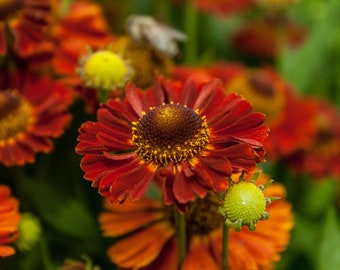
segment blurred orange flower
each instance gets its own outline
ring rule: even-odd
[[[160,201],[149,198],[145,198],[137,202],[128,201],[123,205],[113,205],[106,199],[104,204],[105,210],[98,218],[105,237],[120,237],[112,244],[107,253],[112,262],[123,268],[134,269],[159,269],[178,270],[178,262],[176,230],[172,208],[164,206]],[[229,236],[228,256],[229,260],[229,269],[234,270],[245,269],[253,270],[260,269],[280,259],[279,252],[283,251],[288,244],[293,223],[291,205],[285,201],[285,190],[283,185],[276,183],[268,187],[265,191],[265,196],[278,196],[283,199],[272,202],[266,209],[270,216],[269,220],[257,222],[256,230],[251,232],[246,226],[239,232],[231,230]],[[216,270],[221,269],[222,259],[222,225],[224,221],[222,216],[217,209],[219,205],[217,194],[209,193],[204,199],[198,199],[192,203],[186,216],[187,232],[189,239],[188,253],[181,269],[186,270],[207,269]],[[263,184],[270,179],[264,175],[259,177],[257,184]]]
[[[53,81],[47,77],[35,75],[28,73],[25,74],[16,72],[11,74],[4,74],[0,78],[0,162],[6,166],[21,165],[34,162],[36,152],[48,152],[52,151],[53,145],[51,138],[56,138],[62,135],[71,118],[67,110],[72,101],[72,96],[70,91],[60,82]]]
[[[5,185],[0,185],[0,257],[4,257],[12,255],[15,253],[15,249],[7,244],[13,243],[17,239],[18,235],[18,225],[20,221],[20,215],[18,211],[19,207],[19,203],[17,199],[11,196],[11,192],[9,187]]]

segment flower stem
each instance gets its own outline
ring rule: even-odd
[[[174,209],[175,213],[175,220],[177,229],[178,245],[179,261],[180,267],[183,262],[185,258],[186,254],[187,245],[186,242],[186,232],[185,215],[180,213],[176,208]]]
[[[49,253],[48,246],[45,239],[43,238],[41,238],[40,241],[40,245],[41,257],[44,268],[44,269],[48,270],[52,270],[55,269],[55,268],[52,261],[51,257]]]
[[[184,44],[184,51],[185,63],[188,64],[195,64],[196,60],[197,48],[197,13],[192,0],[186,0],[185,5],[185,16],[184,29],[187,36],[187,40]]]
[[[97,99],[99,103],[106,103],[108,100],[110,96],[110,92],[103,89],[96,89]]]
[[[228,250],[229,232],[229,228],[224,222],[223,229],[222,247],[222,270],[227,270],[228,268]]]

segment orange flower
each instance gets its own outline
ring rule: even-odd
[[[62,83],[53,81],[47,77],[35,75],[29,73],[23,74],[16,72],[0,78],[0,162],[7,166],[22,165],[28,162],[34,162],[36,152],[48,152],[52,151],[53,146],[51,138],[56,138],[62,135],[64,129],[70,121],[72,117],[67,113],[67,108],[73,99],[71,93]]]
[[[50,21],[51,0],[37,0],[33,1],[27,0],[2,0],[0,4],[0,56],[6,54],[9,45],[19,56],[26,57],[32,54],[40,47],[45,45],[41,41],[43,40],[46,27]],[[6,25],[14,37],[13,43],[12,44],[9,37],[8,39],[8,33],[6,33]]]
[[[174,222],[173,209],[165,206],[160,201],[149,198],[145,198],[137,202],[128,201],[123,205],[113,205],[107,199],[104,204],[105,210],[98,218],[105,237],[120,237],[111,245],[107,253],[112,262],[123,268],[132,269],[157,269],[178,270],[178,263],[176,229]],[[290,232],[293,225],[291,207],[289,203],[285,201],[285,190],[282,184],[274,183],[265,190],[265,196],[278,196],[283,199],[271,203],[267,208],[269,215],[269,220],[257,222],[256,230],[251,232],[247,227],[242,228],[240,232],[230,229],[228,254],[230,270],[253,270],[260,269],[280,259],[279,253],[285,249],[289,242]],[[190,270],[203,269],[216,270],[221,269],[222,259],[222,226],[224,221],[222,216],[218,211],[219,202],[217,194],[210,193],[203,199],[198,199],[191,204],[186,217],[188,240],[188,252],[181,270]],[[258,178],[257,184],[263,184],[268,181],[268,177],[263,175]]]
[[[18,236],[18,226],[20,219],[20,215],[18,211],[19,203],[17,199],[11,196],[11,192],[9,187],[4,185],[0,185],[0,257],[4,257],[12,255],[15,253],[15,249],[8,245],[16,240]]]

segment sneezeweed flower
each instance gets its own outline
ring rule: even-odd
[[[176,232],[176,227],[174,221],[173,209],[166,206],[156,199],[144,198],[134,203],[128,200],[122,205],[115,205],[106,200],[104,204],[105,210],[99,217],[99,222],[104,236],[116,238],[107,253],[111,261],[122,268],[147,270],[158,269],[177,270],[179,261],[178,256]],[[281,197],[281,200],[273,201],[267,208],[270,218],[265,221],[259,221],[255,231],[251,231],[246,227],[242,227],[239,233],[231,228],[229,234],[228,257],[230,270],[255,270],[263,269],[280,259],[280,252],[287,247],[293,222],[291,206],[285,199],[285,187],[278,183],[274,183],[264,190],[265,197]],[[198,198],[190,204],[189,212],[185,215],[187,225],[188,251],[181,270],[200,269],[210,269],[214,270],[221,269],[222,261],[222,228],[224,220],[219,211],[220,201],[218,194],[209,192],[205,198]],[[262,173],[255,184],[264,185],[270,178]]]
[[[15,249],[9,245],[16,240],[18,236],[18,225],[20,221],[19,205],[19,201],[15,198],[11,196],[11,191],[9,187],[5,185],[0,185],[0,257],[4,257],[9,256],[15,254]]]
[[[82,156],[81,167],[85,173],[84,178],[91,181],[93,187],[97,187],[102,196],[109,197],[113,203],[122,202],[129,196],[133,201],[142,198],[153,178],[162,186],[164,202],[168,205],[174,204],[185,213],[187,204],[197,196],[204,197],[209,189],[218,192],[225,190],[228,184],[227,177],[235,172],[252,170],[258,162],[263,160],[264,151],[261,143],[267,136],[267,128],[263,126],[264,114],[252,112],[252,107],[246,100],[235,94],[225,96],[219,81],[213,80],[205,84],[197,84],[189,79],[185,84],[178,81],[166,81],[163,77],[159,77],[154,86],[144,92],[131,83],[127,86],[125,100],[110,100],[97,111],[97,122],[85,122],[80,128],[76,152]]]
[[[229,187],[223,196],[223,202],[219,212],[224,216],[226,225],[231,228],[235,228],[236,231],[240,231],[242,226],[247,226],[251,231],[255,230],[257,222],[261,220],[265,220],[270,217],[266,211],[266,206],[271,203],[271,198],[266,198],[263,192],[263,190],[273,182],[270,181],[264,185],[256,186],[256,181],[258,176],[258,172],[250,182],[245,180],[241,174],[237,183],[235,183],[230,179]]]
[[[45,34],[44,32],[49,23],[51,14],[51,0],[46,0],[26,1],[24,0],[2,0],[0,4],[0,57],[6,54],[10,48],[17,54],[22,57],[28,56],[35,52],[42,43],[41,41],[44,39]],[[6,31],[8,27],[9,32]]]
[[[286,16],[274,16],[262,15],[261,17],[252,19],[246,21],[237,28],[231,37],[231,42],[234,49],[243,56],[254,59],[257,59],[263,61],[272,61],[278,57],[282,50],[289,48],[289,49],[293,50],[299,47],[306,39],[307,34],[305,28]]]
[[[71,120],[71,115],[66,111],[72,100],[71,92],[62,83],[52,80],[47,77],[35,75],[28,73],[25,74],[16,72],[1,78],[0,79],[0,162],[6,166],[22,165],[34,162],[36,153],[41,152],[47,153],[52,151],[53,147],[52,138],[60,137],[63,133],[65,128]]]
[[[124,88],[128,81],[133,77],[134,73],[133,69],[130,67],[129,63],[117,54],[109,50],[99,50],[95,52],[88,52],[88,54],[80,58],[79,66],[77,70],[78,73],[82,79],[86,87],[88,87],[96,89],[99,102],[100,101],[105,102],[110,95],[110,92],[120,92],[120,89]]]
[[[316,180],[320,180],[329,177],[340,177],[340,114],[338,109],[331,103],[320,99],[317,103],[317,112],[313,120],[315,121],[317,128],[313,143],[309,148],[297,151],[288,156],[286,160],[288,165],[292,168],[295,173],[300,174],[305,174],[311,176]]]

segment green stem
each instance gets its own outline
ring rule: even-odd
[[[196,60],[197,48],[197,25],[198,19],[197,21],[198,16],[192,0],[186,0],[185,5],[185,16],[184,29],[187,36],[187,40],[184,44],[184,51],[185,63],[188,64],[195,64]]]
[[[40,243],[41,257],[44,268],[44,269],[49,270],[54,270],[55,268],[51,259],[51,257],[49,253],[48,247],[45,239],[43,237],[40,239]]]
[[[96,89],[97,99],[99,103],[106,103],[108,101],[110,94],[110,92],[106,90],[102,89]]]
[[[229,232],[229,228],[224,222],[223,229],[222,247],[222,270],[227,270],[228,268],[228,250]]]
[[[171,22],[171,15],[172,11],[171,10],[172,6],[170,1],[168,0],[159,0],[161,1],[157,1],[156,6],[156,14],[159,14],[163,21],[167,23]]]
[[[185,215],[180,213],[176,208],[174,208],[175,214],[175,219],[177,230],[178,244],[179,262],[180,266],[183,262],[186,256],[187,247],[186,238],[186,230]]]

